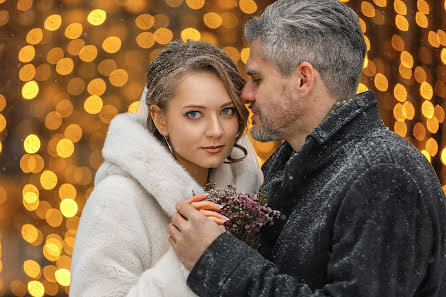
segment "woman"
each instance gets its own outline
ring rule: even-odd
[[[262,176],[257,163],[247,155],[246,146],[250,145],[245,136],[244,146],[240,145],[246,124],[248,113],[239,96],[245,82],[232,61],[222,50],[203,42],[173,42],[157,56],[148,68],[145,99],[148,111],[141,114],[120,114],[111,122],[103,150],[104,162],[95,176],[95,188],[83,210],[72,258],[72,276],[70,296],[194,296],[185,283],[188,273],[178,260],[169,245],[167,229],[177,201],[185,201],[195,194],[204,193],[203,187],[210,182],[221,188],[231,183],[240,192],[255,193],[261,184]]]

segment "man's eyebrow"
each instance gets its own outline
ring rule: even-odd
[[[252,76],[260,75],[260,72],[250,69],[248,70],[247,71],[247,75]]]

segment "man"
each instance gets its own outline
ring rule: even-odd
[[[376,296],[446,296],[446,220],[445,197],[433,169],[423,156],[405,140],[387,129],[379,118],[376,99],[371,91],[354,96],[362,69],[366,48],[358,20],[354,12],[336,0],[279,0],[268,7],[259,19],[251,19],[245,26],[245,37],[252,47],[246,70],[251,77],[241,95],[253,111],[251,136],[261,141],[286,140],[262,167],[265,177],[263,188],[269,192],[269,205],[284,215],[272,227],[263,229],[260,253],[253,250],[206,218],[186,203],[177,204],[178,214],[174,215],[168,229],[171,236],[169,240],[183,264],[191,271],[187,283],[198,296]]]

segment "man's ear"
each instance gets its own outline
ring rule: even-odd
[[[299,92],[301,96],[306,96],[310,94],[314,87],[316,74],[316,69],[308,62],[302,62],[295,70],[295,75],[299,78],[298,87]]]
[[[155,105],[151,105],[149,111],[155,126],[160,134],[168,137],[167,122],[165,114],[165,113],[159,106]]]

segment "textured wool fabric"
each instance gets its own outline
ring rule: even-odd
[[[150,133],[146,127],[146,116],[134,114],[122,114],[115,117],[110,125],[102,153],[105,160],[96,174],[95,187],[83,210],[73,252],[71,271],[72,275],[70,296],[98,297],[131,296],[196,296],[186,285],[186,280],[189,273],[178,260],[168,241],[167,226],[174,211],[176,202],[188,200],[193,192],[197,194],[205,192],[172,156]],[[240,162],[232,164],[223,164],[211,172],[217,187],[224,187],[230,184],[235,186],[239,192],[256,193],[264,178],[260,170],[252,161],[247,158]],[[233,156],[238,158],[242,152],[234,148]]]
[[[265,177],[263,188],[270,193],[270,207],[283,211],[283,216],[274,226],[262,230],[262,246],[259,254],[226,232],[216,239],[204,253],[192,270],[188,278],[188,284],[198,296],[265,296],[396,297],[422,296],[427,297],[446,297],[446,220],[445,197],[435,172],[424,156],[403,138],[388,130],[379,118],[375,99],[372,91],[360,94],[329,116],[309,134],[304,145],[295,154],[288,143],[284,143],[262,167]]]

